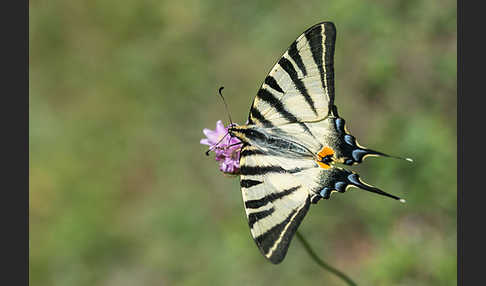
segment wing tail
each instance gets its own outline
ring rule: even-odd
[[[388,193],[383,191],[376,187],[363,182],[357,173],[347,170],[342,168],[334,167],[322,173],[321,178],[321,182],[324,187],[319,191],[318,196],[313,196],[312,202],[316,203],[320,198],[329,199],[331,194],[334,192],[338,192],[343,193],[350,187],[354,187],[370,192],[395,199],[404,202],[404,200],[397,196]]]

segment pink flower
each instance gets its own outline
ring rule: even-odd
[[[208,128],[203,129],[203,134],[207,137],[200,140],[200,144],[208,145],[210,149],[214,151],[216,155],[215,160],[219,162],[219,167],[220,171],[230,174],[239,174],[239,162],[241,145],[241,141],[235,137],[231,137],[228,133],[228,128],[224,126],[221,120],[218,120],[216,124],[216,129],[214,130],[206,129]]]

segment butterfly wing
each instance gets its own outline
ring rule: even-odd
[[[349,165],[359,164],[366,156],[389,156],[383,153],[360,146],[355,138],[346,131],[344,119],[339,117],[334,101],[334,55],[336,36],[336,28],[332,22],[323,22],[310,27],[292,43],[288,49],[274,66],[262,84],[253,102],[248,119],[248,125],[261,126],[280,134],[284,134],[299,141],[314,153],[318,153],[325,146],[331,147],[334,151],[335,161]]]
[[[338,116],[334,100],[334,77],[333,60],[336,31],[334,24],[329,22],[322,22],[311,27],[298,37],[273,68],[260,88],[251,108],[247,125],[232,127],[230,133],[244,142],[240,155],[240,184],[251,233],[262,254],[273,263],[279,263],[284,259],[292,238],[307,212],[311,203],[315,203],[322,198],[328,199],[333,192],[343,192],[350,187],[356,187],[390,197],[399,199],[361,181],[356,173],[331,165],[321,164],[316,161],[316,154],[321,154],[325,147],[333,150],[334,161],[351,165],[358,163],[367,155],[385,155],[357,145],[355,138],[345,130],[343,119]]]
[[[334,101],[334,70],[333,61],[336,32],[334,24],[330,22],[322,22],[311,27],[296,39],[275,65],[265,79],[255,98],[248,118],[249,124],[256,124],[271,127],[289,123],[318,120],[327,116]]]
[[[242,148],[240,160],[240,184],[246,213],[252,236],[263,255],[273,263],[280,263],[285,257],[291,239],[309,209],[310,201],[310,195],[304,184],[296,179],[292,173],[299,172],[299,169],[312,167],[312,161],[306,160],[293,160],[282,157],[271,156],[252,146],[248,145]]]

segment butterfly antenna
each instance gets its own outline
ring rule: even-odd
[[[224,86],[221,86],[218,91],[218,92],[222,99],[225,106],[225,109],[228,115],[229,120],[230,122],[231,127],[233,124],[229,111],[227,104],[222,94],[222,90],[224,89]]]
[[[230,126],[233,126],[232,118],[231,118],[227,104],[222,94],[222,90],[224,89],[224,86],[221,86],[218,91],[218,92],[222,99],[225,107],[226,112],[227,112],[230,123]],[[225,139],[227,135],[230,135],[231,137],[231,133],[226,133],[218,142],[205,152],[206,155],[209,156],[209,153],[213,150],[219,147],[217,146]],[[231,144],[230,146],[232,146]]]

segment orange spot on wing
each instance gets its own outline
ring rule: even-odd
[[[332,156],[334,153],[333,149],[330,148],[326,146],[322,150],[318,152],[319,161],[317,161],[318,164],[321,168],[328,169],[330,168],[330,165],[323,162],[322,161],[323,158],[330,155]]]
[[[333,149],[330,148],[326,146],[327,147],[325,147],[317,154],[322,158],[328,155],[333,155],[334,153]]]
[[[320,167],[325,169],[329,169],[330,167],[331,166],[327,164],[322,162],[317,162]]]

